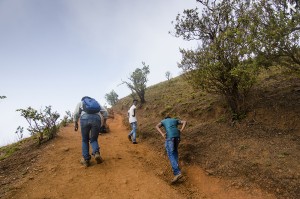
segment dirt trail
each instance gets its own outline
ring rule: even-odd
[[[147,145],[142,142],[136,145],[131,144],[127,139],[127,134],[128,130],[122,125],[122,116],[116,115],[114,120],[108,120],[112,132],[99,136],[99,142],[101,149],[101,154],[104,160],[103,164],[96,164],[93,158],[91,167],[85,168],[79,163],[81,156],[81,141],[80,132],[74,132],[72,125],[62,129],[62,130],[57,138],[43,150],[38,161],[33,165],[32,172],[27,174],[20,184],[16,185],[9,198],[28,198],[32,199],[39,198],[59,199],[82,198],[92,199],[100,198],[127,199],[131,198],[138,199],[169,198],[178,199],[182,198],[243,199],[272,199],[276,197],[258,190],[250,190],[246,191],[235,189],[229,186],[229,182],[208,176],[199,168],[195,166],[181,166],[185,177],[183,182],[171,186],[169,182],[172,177],[169,162],[163,153],[157,154]]]

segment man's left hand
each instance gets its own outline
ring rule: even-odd
[[[77,131],[78,129],[78,122],[75,122],[75,129],[73,130]]]

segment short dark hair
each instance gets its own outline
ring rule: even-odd
[[[138,102],[138,100],[137,99],[133,99],[133,102]]]

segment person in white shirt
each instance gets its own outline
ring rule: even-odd
[[[137,144],[136,139],[137,122],[136,113],[136,106],[138,102],[135,98],[133,101],[133,104],[128,111],[129,122],[131,126],[132,130],[131,131],[128,135],[128,136],[129,142],[130,140],[133,144]]]

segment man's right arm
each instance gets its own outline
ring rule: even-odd
[[[80,104],[79,102],[76,106],[75,111],[74,109],[73,120],[74,122],[78,122],[78,120],[80,116],[79,113],[80,115]]]
[[[161,122],[157,124],[156,127],[157,131],[161,134],[163,138],[166,138],[166,136],[162,131],[160,128],[162,127],[162,123]]]
[[[74,111],[73,116],[74,126],[75,124],[74,130],[77,131],[78,129],[78,120],[80,116],[80,109],[81,103],[78,103]]]

